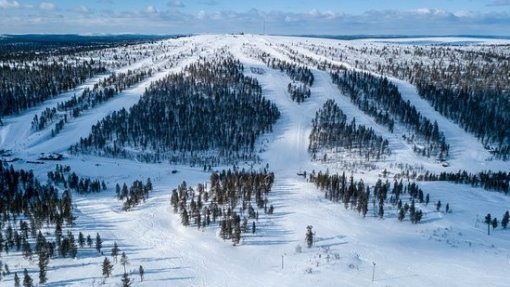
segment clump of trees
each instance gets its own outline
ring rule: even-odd
[[[305,84],[297,85],[299,84],[293,83],[289,83],[288,86],[288,91],[290,95],[292,100],[298,103],[302,103],[306,99],[310,97],[311,93],[310,88]]]
[[[33,107],[54,96],[74,88],[96,74],[103,73],[107,70],[101,62],[75,60],[72,62],[30,62],[16,61],[15,64],[9,63],[0,64],[0,117],[7,115],[18,113],[27,109]]]
[[[116,186],[116,194],[118,199],[124,201],[123,209],[127,211],[145,201],[149,197],[149,193],[152,192],[153,188],[150,178],[148,178],[145,184],[141,181],[137,180],[133,182],[129,189],[124,182],[122,189],[118,183]]]
[[[434,156],[442,160],[447,158],[449,147],[445,140],[443,133],[439,130],[437,122],[433,123],[419,112],[409,101],[404,101],[397,87],[386,78],[371,75],[371,74],[344,69],[331,73],[332,80],[346,96],[363,111],[374,118],[378,123],[387,127],[390,132],[394,132],[394,127],[396,120],[408,128],[412,134],[409,138],[410,141],[416,141],[420,144],[414,146],[414,151],[427,157]]]
[[[322,150],[327,149],[342,149],[357,153],[361,156],[368,160],[372,158],[378,160],[386,155],[390,154],[389,144],[387,140],[375,134],[373,130],[362,125],[356,125],[355,117],[349,124],[347,121],[347,117],[333,100],[328,100],[320,110],[316,112],[316,116],[312,123],[312,131],[310,135],[309,151],[311,152],[314,159],[317,159],[317,153]],[[324,153],[324,157],[327,157],[327,153]]]
[[[469,173],[463,169],[463,171],[459,170],[457,173],[449,172],[442,172],[438,174],[432,173],[427,171],[426,173],[417,177],[417,180],[422,181],[445,181],[452,182],[458,184],[468,184],[474,187],[480,186],[487,190],[493,190],[501,192],[508,193],[510,189],[510,172],[498,171],[499,172],[491,171],[484,171],[477,173]]]
[[[305,65],[298,65],[294,63],[290,63],[276,58],[271,57],[268,53],[263,53],[260,57],[261,59],[268,67],[279,70],[286,73],[290,78],[294,82],[288,83],[288,91],[290,95],[292,100],[298,103],[302,103],[305,99],[310,98],[311,92],[309,87],[313,85],[314,80],[314,76],[310,69]]]
[[[194,189],[190,187],[184,182],[172,191],[170,200],[174,213],[180,214],[181,222],[184,226],[195,226],[199,229],[208,227],[212,224],[219,226],[219,237],[225,240],[230,239],[234,245],[241,244],[242,233],[256,232],[256,222],[259,216],[259,209],[263,209],[264,213],[270,215],[274,213],[274,208],[269,202],[269,194],[274,181],[274,173],[265,171],[255,172],[223,170],[222,172],[213,172],[210,177],[209,187],[200,184]],[[252,221],[251,226],[248,221]]]
[[[74,227],[75,218],[71,192],[67,189],[62,192],[51,181],[47,184],[41,184],[34,176],[32,171],[19,170],[0,162],[0,253],[19,253],[23,258],[32,262],[36,260],[39,271],[39,284],[48,282],[47,273],[49,261],[61,258],[76,258],[80,248],[92,248],[93,241],[90,235],[86,236],[80,231],[77,238],[68,228]],[[11,275],[7,262],[4,261],[5,265],[0,263],[0,273],[4,276]],[[25,268],[23,281],[26,286],[32,286],[33,280]],[[96,239],[96,248],[99,254],[101,246],[97,242],[102,242],[98,233]],[[16,271],[14,275],[14,282],[21,281]],[[69,172],[69,168],[60,166],[58,170],[65,170]],[[1,271],[3,267],[6,272]]]
[[[64,188],[69,189],[78,193],[84,194],[89,193],[96,193],[107,189],[106,182],[95,179],[80,177],[73,172],[71,172],[71,167],[57,164],[55,170],[51,171],[47,174],[49,181],[55,184],[63,184]]]
[[[123,109],[108,116],[92,127],[92,132],[88,137],[80,139],[79,143],[71,147],[71,152],[84,152],[116,157],[133,158],[143,161],[154,162],[164,160],[176,163],[205,164],[231,163],[240,160],[256,160],[255,144],[258,136],[271,131],[272,126],[280,116],[277,107],[262,96],[262,89],[256,80],[243,75],[243,66],[232,56],[223,56],[209,60],[203,60],[185,67],[184,73],[170,75],[163,79],[152,83],[138,103],[128,111]]]
[[[57,121],[52,131],[52,136],[56,135],[62,130],[64,126],[70,119],[79,117],[82,112],[95,107],[95,106],[107,101],[120,93],[125,89],[129,88],[153,75],[153,69],[140,68],[135,70],[129,70],[125,73],[114,73],[110,76],[100,81],[94,85],[92,89],[86,88],[79,97],[74,96],[70,99],[64,102],[59,103],[56,108],[48,108],[39,115],[35,115],[32,121],[32,130],[41,130],[45,128],[53,122]]]
[[[495,217],[491,217],[493,216],[489,213],[487,214],[484,219],[484,223],[487,224],[487,229],[488,235],[490,235],[490,231],[492,226],[493,231],[500,225],[502,229],[507,229],[508,225],[510,221],[510,212],[506,211],[503,215],[501,221],[500,221]]]
[[[442,114],[457,123],[468,132],[473,134],[498,158],[505,160],[510,159],[510,117],[508,113],[510,106],[508,99],[510,98],[510,89],[505,92],[501,89],[495,88],[486,89],[473,85],[457,88],[453,86],[442,86],[422,79],[417,85],[418,91],[421,96],[430,102],[433,107]]]
[[[309,175],[309,181],[315,183],[316,187],[324,192],[325,198],[334,202],[343,203],[346,209],[356,210],[363,217],[367,216],[370,209],[371,202],[374,215],[382,219],[385,217],[385,206],[391,205],[394,209],[398,210],[398,220],[402,221],[408,216],[410,223],[417,224],[423,219],[423,212],[417,207],[415,202],[426,205],[430,202],[430,197],[427,193],[426,197],[423,191],[416,183],[410,182],[405,186],[402,181],[394,180],[393,187],[387,179],[384,183],[380,178],[373,187],[365,184],[362,178],[357,182],[353,176],[346,177],[345,172],[340,175],[312,171]],[[404,195],[408,195],[409,201],[406,202]]]
[[[304,65],[298,65],[294,63],[290,63],[276,58],[270,57],[262,57],[263,61],[265,62],[267,66],[271,68],[281,70],[279,71],[284,72],[294,81],[300,82],[307,86],[312,86],[314,82],[314,75],[308,67]]]

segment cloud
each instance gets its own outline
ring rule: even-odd
[[[196,18],[200,20],[201,20],[205,19],[206,15],[207,15],[205,11],[203,10],[201,10],[197,13]]]
[[[461,34],[484,35],[510,35],[510,12],[500,11],[496,12],[470,11],[452,11],[430,8],[424,8],[412,10],[372,10],[357,14],[349,14],[336,11],[323,11],[316,9],[301,13],[282,11],[264,11],[256,9],[244,11],[231,11],[206,9],[195,12],[187,12],[182,9],[175,9],[168,7],[159,11],[155,6],[149,5],[143,9],[130,11],[106,10],[99,9],[96,14],[85,6],[60,15],[48,13],[32,16],[23,9],[17,10],[16,15],[5,15],[0,18],[0,33],[121,33],[121,32],[158,34],[169,33],[228,33],[233,32],[262,33],[265,22],[266,32],[272,34],[323,34],[342,35],[355,34],[428,35],[448,35]],[[0,0],[1,4],[6,0]]]
[[[39,9],[49,11],[55,10],[56,7],[54,3],[46,2],[41,2],[39,5]]]
[[[154,14],[158,13],[157,7],[156,9],[154,6],[150,5],[148,6],[144,9],[144,11],[145,13],[150,14]]]
[[[167,3],[167,6],[174,8],[184,8],[185,6],[183,2],[179,0],[172,0]]]
[[[21,6],[19,2],[18,1],[0,0],[0,9],[9,9],[20,8]]]
[[[510,0],[494,0],[492,1],[485,6],[510,6]]]

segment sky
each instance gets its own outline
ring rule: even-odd
[[[20,0],[0,0],[0,34],[42,34],[46,33],[59,34],[120,34],[125,33],[148,34],[163,34],[238,33],[238,32],[295,35],[313,34],[322,35],[489,35],[510,36],[510,0],[330,0],[138,0],[48,0],[42,1]]]

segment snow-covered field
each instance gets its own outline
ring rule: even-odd
[[[441,115],[417,95],[416,89],[408,83],[393,78],[405,100],[409,100],[423,115],[438,123],[450,146],[449,167],[443,167],[433,159],[419,156],[412,151],[412,146],[402,139],[405,129],[398,126],[393,135],[350,102],[331,81],[328,73],[310,66],[315,77],[311,97],[301,104],[293,103],[286,90],[290,79],[286,74],[269,68],[249,51],[261,51],[290,62],[287,47],[316,60],[348,65],[338,59],[330,59],[304,47],[308,45],[338,46],[385,45],[381,40],[345,41],[250,35],[205,35],[166,41],[178,48],[161,52],[168,56],[183,55],[178,63],[69,122],[56,137],[51,138],[49,130],[34,133],[30,128],[33,116],[97,82],[101,77],[90,79],[86,84],[19,115],[3,118],[4,126],[0,126],[0,148],[9,150],[20,160],[14,163],[15,168],[32,169],[44,182],[47,172],[55,168],[55,163],[48,162],[40,165],[26,163],[37,159],[40,153],[65,152],[65,159],[58,163],[70,166],[78,175],[104,180],[110,189],[98,194],[74,195],[77,213],[75,232],[94,235],[99,231],[104,241],[105,256],[109,255],[114,240],[128,256],[135,286],[434,286],[508,286],[508,270],[510,266],[510,231],[498,228],[489,237],[483,219],[488,212],[501,219],[504,212],[510,208],[510,197],[503,194],[451,183],[420,183],[421,188],[431,196],[431,202],[441,201],[450,205],[452,213],[436,212],[434,204],[418,205],[425,213],[421,223],[399,222],[396,218],[397,210],[388,209],[383,220],[374,215],[371,204],[367,218],[363,218],[354,211],[324,199],[324,194],[296,173],[315,170],[352,174],[370,184],[374,184],[382,170],[398,173],[397,165],[405,164],[434,172],[466,170],[473,172],[489,170],[510,172],[510,163],[497,160],[487,160],[491,155],[475,137]],[[257,78],[263,88],[264,96],[277,105],[282,115],[272,132],[259,139],[261,165],[244,164],[240,167],[259,169],[267,164],[276,178],[270,197],[276,213],[271,216],[260,216],[256,235],[246,235],[239,247],[215,236],[215,227],[200,231],[182,226],[178,215],[174,214],[170,205],[170,192],[184,180],[191,186],[208,181],[210,174],[199,168],[161,164],[149,164],[126,160],[67,154],[68,147],[89,134],[92,125],[113,111],[133,106],[150,82],[181,69],[186,65],[225,47],[244,64],[246,75]],[[312,162],[308,150],[308,138],[315,113],[329,99],[334,99],[350,120],[355,116],[357,123],[372,127],[376,132],[389,140],[392,155],[380,162],[375,162],[376,170],[343,170],[343,164]],[[58,259],[50,261],[47,286],[94,286],[102,284],[101,265],[104,256],[95,256],[95,251],[81,248],[76,259]],[[129,212],[122,211],[122,203],[115,198],[114,185],[148,179],[152,180],[155,190],[148,201]],[[9,263],[11,271],[21,271],[26,267],[37,278],[37,261],[29,262],[19,256],[2,254],[2,258]],[[510,41],[450,39],[434,38],[433,43],[506,44]],[[307,225],[312,225],[317,234],[314,248],[306,249],[304,239]],[[113,277],[106,280],[106,286],[118,286],[123,269],[120,264],[115,264]],[[390,40],[401,45],[433,41],[428,39]],[[146,271],[145,280],[141,283],[136,273],[140,264]],[[0,286],[13,286],[12,276],[0,281]],[[252,73],[250,67],[263,68],[264,74]],[[148,63],[130,63],[134,68]],[[375,279],[371,281],[375,265]]]

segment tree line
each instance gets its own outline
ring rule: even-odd
[[[106,71],[105,67],[100,61],[86,60],[84,61],[77,60],[70,62],[33,62],[29,63],[17,62],[14,64],[4,64],[0,65],[0,116],[15,114],[35,106],[52,97],[74,88],[92,76]]]
[[[455,173],[451,172],[442,172],[438,174],[433,173],[428,171],[424,174],[417,177],[417,180],[422,181],[445,181],[452,182],[458,184],[468,184],[474,187],[480,186],[487,190],[493,190],[506,193],[507,194],[510,190],[510,173],[502,171],[494,172],[496,171],[484,171],[477,173],[469,173],[463,169],[463,171],[459,170],[459,171]]]
[[[107,189],[106,183],[97,179],[79,177],[76,173],[72,172],[69,166],[65,166],[57,164],[54,171],[49,171],[47,175],[49,181],[55,184],[62,184],[64,188],[69,189],[78,193],[83,194],[92,193],[96,193]]]
[[[390,153],[389,145],[388,141],[375,133],[372,128],[368,128],[363,125],[356,124],[355,118],[348,124],[347,117],[333,100],[328,100],[318,112],[312,122],[312,130],[309,137],[310,141],[308,149],[314,159],[317,159],[317,153],[324,150],[324,158],[329,153],[323,149],[333,149],[342,148],[349,151],[358,153],[361,156],[368,160],[373,159],[379,159]]]
[[[439,130],[437,122],[433,123],[419,112],[409,101],[404,101],[396,85],[392,83],[385,77],[374,76],[369,73],[350,70],[341,70],[331,73],[332,80],[346,96],[363,111],[370,115],[380,124],[387,126],[390,132],[393,132],[394,126],[396,120],[400,122],[412,132],[411,140],[423,141],[426,143],[422,149],[415,145],[415,151],[427,157],[434,156],[440,159],[447,159],[449,147],[445,140],[443,133]]]
[[[414,182],[409,182],[405,185],[402,180],[398,181],[394,179],[393,186],[387,179],[384,183],[380,178],[373,187],[364,183],[363,179],[355,181],[353,176],[347,177],[344,172],[340,175],[312,171],[309,175],[308,180],[313,183],[319,189],[324,192],[324,197],[333,202],[343,203],[346,209],[356,210],[359,214],[365,217],[368,213],[370,209],[370,203],[372,203],[372,210],[374,215],[382,219],[385,217],[385,208],[391,206],[398,211],[396,216],[399,221],[404,221],[407,217],[411,223],[417,224],[423,219],[423,211],[417,206],[420,204],[427,206],[430,202],[430,194],[425,195],[423,190]],[[436,203],[436,212],[441,211],[442,204],[439,199]],[[449,203],[447,203],[444,209],[445,213],[451,212]]]
[[[199,61],[186,67],[183,73],[169,75],[163,79],[152,83],[138,103],[128,110],[123,109],[113,113],[94,125],[90,135],[71,147],[71,152],[84,152],[116,157],[133,158],[149,162],[165,160],[178,163],[207,164],[215,165],[222,162],[234,162],[240,160],[256,160],[255,143],[258,136],[266,132],[270,132],[280,114],[276,106],[262,96],[262,89],[256,80],[243,75],[243,66],[230,56],[222,56],[215,59]]]
[[[269,54],[265,54],[260,57],[266,64],[270,68],[279,70],[282,72],[284,72],[294,81],[300,82],[307,86],[312,86],[314,82],[314,75],[308,67],[304,65],[298,65],[294,63],[290,63],[276,58],[270,57]]]
[[[114,73],[110,76],[101,80],[94,85],[92,89],[86,87],[79,97],[74,96],[70,99],[64,102],[59,103],[56,108],[48,108],[39,115],[35,115],[32,121],[32,129],[37,131],[45,128],[53,122],[58,121],[52,131],[52,137],[59,133],[70,119],[79,117],[82,112],[91,109],[100,104],[109,100],[120,93],[124,90],[131,87],[152,76],[153,72],[151,68],[147,69],[142,68],[135,70],[130,70],[126,73]]]

